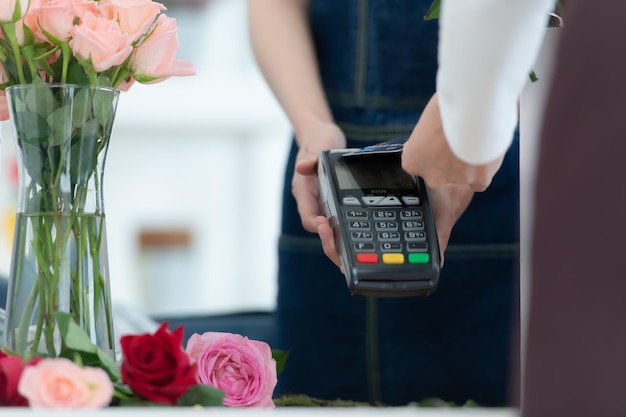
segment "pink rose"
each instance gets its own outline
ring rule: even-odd
[[[0,3],[0,23],[4,23],[15,22],[21,19],[26,13],[28,9],[29,5],[29,0],[2,0]]]
[[[131,72],[136,81],[145,84],[156,83],[164,80],[172,76],[187,76],[195,74],[195,67],[190,62],[174,59],[179,48],[178,31],[175,19],[160,15],[153,33],[134,51],[131,60]]]
[[[121,91],[126,92],[134,85],[135,81],[131,76],[130,78],[123,81],[120,84],[117,88]]]
[[[9,120],[10,117],[8,103],[6,96],[6,92],[4,90],[0,90],[0,122],[3,121]]]
[[[88,11],[83,17],[79,24],[73,27],[71,31],[72,36],[69,45],[75,55],[80,57],[84,60],[90,62],[96,72],[102,72],[114,66],[122,65],[125,60],[129,57],[132,51],[132,40],[124,33],[120,30],[120,26],[115,21],[96,16]]]
[[[44,2],[40,2],[38,7],[32,7],[31,10],[25,18],[24,22],[35,34],[39,38],[46,39],[50,42],[55,44],[68,41],[71,35],[71,31],[76,19],[81,19],[88,11],[96,15],[100,15],[96,2],[89,0],[49,0]]]
[[[190,337],[187,343],[186,350],[191,359],[197,364],[199,381],[219,389],[225,393],[224,406],[275,407],[272,397],[277,381],[276,363],[272,356],[271,349],[267,343],[250,339],[237,334],[213,332],[207,332],[201,335],[195,334]]]
[[[23,45],[24,42],[23,37],[24,27],[28,27],[33,33],[35,37],[34,43],[39,43],[48,42],[47,38],[43,34],[40,29],[38,24],[39,14],[39,10],[41,6],[46,0],[31,0],[29,10],[24,17],[21,24],[16,25],[16,33],[19,25],[19,32],[15,34],[17,35],[19,44]]]
[[[4,90],[0,90],[0,121],[5,121],[9,119],[9,115],[8,104]],[[3,65],[0,62],[0,84],[4,84],[10,81]]]
[[[114,388],[112,383],[104,369],[92,367],[81,367],[66,358],[49,358],[41,360],[38,364],[25,368],[18,385],[18,392],[27,398],[31,407],[44,408],[98,408],[106,406],[111,402]]]
[[[101,0],[99,3],[99,8],[103,16],[107,18],[118,22],[122,31],[128,34],[134,42],[147,32],[151,28],[160,12],[166,9],[164,5],[150,0]]]

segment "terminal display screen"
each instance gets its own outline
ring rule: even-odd
[[[362,189],[364,190],[386,188],[384,189],[415,189],[416,185],[413,177],[402,169],[399,159],[399,154],[392,154],[388,156],[378,155],[374,157],[361,156],[355,157],[339,157],[335,165],[335,171],[339,189],[345,190],[354,189]]]

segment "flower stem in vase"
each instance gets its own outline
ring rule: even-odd
[[[93,343],[112,356],[115,352],[109,283],[102,181],[104,164],[119,91],[111,88],[69,85],[32,84],[8,88],[8,95],[20,170],[20,184],[18,194],[18,213],[7,310],[7,323],[4,340],[5,346],[31,356],[38,354],[58,356],[62,349],[62,340],[56,321],[58,312],[68,312],[75,323],[87,333]]]

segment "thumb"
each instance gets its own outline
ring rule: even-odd
[[[295,167],[296,172],[302,175],[311,175],[316,173],[317,167],[317,159],[313,159],[315,160],[303,160],[298,162]]]

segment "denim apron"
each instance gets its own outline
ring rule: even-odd
[[[326,399],[338,398],[401,405],[431,397],[462,403],[469,399],[488,406],[506,404],[508,397],[511,339],[516,307],[518,260],[518,150],[517,137],[488,191],[477,194],[453,230],[438,288],[429,298],[359,298],[350,296],[343,274],[323,254],[318,236],[303,230],[291,190],[296,144],[292,147],[284,179],[282,230],[279,246],[279,288],[277,302],[278,348],[291,351],[275,394],[303,394]],[[432,0],[312,0],[310,19],[323,82],[335,119],[348,138],[348,147],[359,147],[410,134],[435,87],[438,22],[422,20]]]

